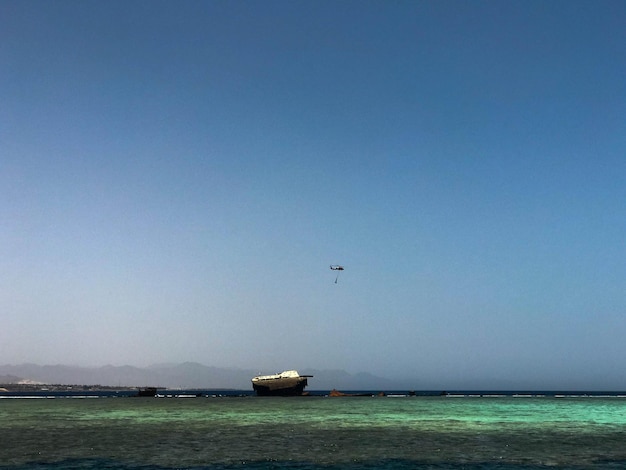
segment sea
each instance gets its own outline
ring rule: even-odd
[[[493,470],[626,469],[626,393],[497,392],[391,393],[381,396],[363,393],[347,397],[331,397],[325,392],[313,392],[307,397],[257,397],[249,393],[233,391],[180,391],[161,394],[156,397],[135,397],[114,393],[99,394],[45,393],[0,396],[0,470],[91,469],[128,470],[152,469],[235,470],[251,469],[347,470],[384,469]]]

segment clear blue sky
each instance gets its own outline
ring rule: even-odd
[[[8,364],[144,365],[187,361],[273,373],[288,368],[342,369],[394,378],[414,377],[415,387],[512,384],[531,387],[626,388],[626,26],[626,4],[622,1],[81,1],[0,0],[0,362]],[[329,264],[345,264],[337,284]]]

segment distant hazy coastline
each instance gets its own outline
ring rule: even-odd
[[[85,367],[62,365],[40,365],[32,364],[10,365],[0,365],[0,384],[30,384],[34,385],[51,384],[79,384],[89,386],[113,387],[117,388],[155,386],[171,388],[196,389],[237,389],[246,390],[251,388],[251,378],[260,371],[206,366],[201,364],[188,362],[180,364],[168,364],[148,366],[144,368],[132,366],[119,366]],[[334,388],[350,390],[369,389],[392,389],[415,388],[416,384],[408,384],[379,377],[366,373],[353,374],[340,370],[325,370],[303,369],[299,372],[314,376],[310,384],[310,389],[330,389]],[[279,371],[264,371],[270,373]]]

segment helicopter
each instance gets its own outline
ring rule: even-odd
[[[345,268],[341,265],[330,265],[330,269],[334,271],[338,271],[335,281],[335,283],[336,285],[338,281],[339,271],[343,271],[344,269]]]

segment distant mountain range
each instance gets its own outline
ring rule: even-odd
[[[131,366],[106,366],[93,368],[62,365],[38,365],[32,364],[10,365],[0,365],[0,383],[27,383],[118,386],[155,386],[167,388],[196,389],[228,389],[245,390],[252,389],[250,379],[259,373],[258,371],[207,366],[197,363],[187,362],[180,364],[160,364],[142,368]],[[404,384],[366,373],[350,374],[342,370],[325,370],[303,369],[299,373],[314,376],[309,382],[308,390],[329,390],[334,388],[341,390],[397,390],[409,388]],[[282,371],[277,371],[263,371],[263,373],[275,373]]]

